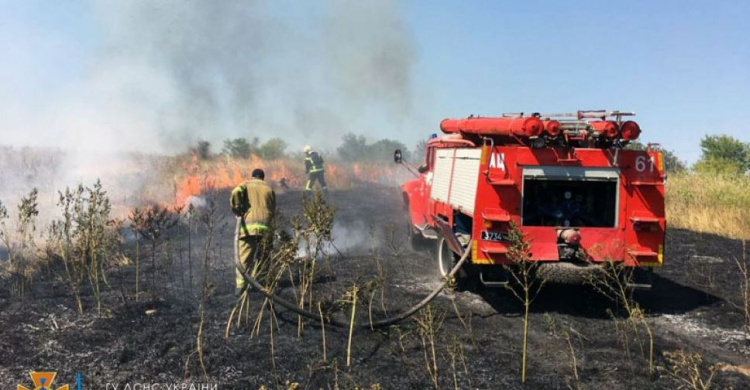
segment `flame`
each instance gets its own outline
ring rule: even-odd
[[[303,165],[300,162],[297,170],[291,168],[288,161],[283,159],[270,161],[266,161],[255,155],[246,160],[224,159],[218,159],[210,161],[199,161],[197,155],[193,154],[190,160],[185,164],[175,186],[174,205],[179,208],[185,205],[189,197],[198,196],[210,189],[222,189],[233,188],[250,178],[253,169],[259,168],[266,171],[266,180],[272,185],[278,185],[284,179],[287,185],[293,187],[298,187],[303,183],[304,175],[301,171]]]
[[[224,189],[233,188],[249,178],[253,169],[260,168],[266,172],[266,181],[276,188],[283,178],[290,188],[302,189],[307,180],[307,176],[304,172],[304,164],[300,161],[282,159],[269,161],[253,155],[248,159],[239,159],[217,158],[213,160],[200,161],[194,152],[190,159],[183,164],[182,172],[177,175],[173,203],[174,207],[183,207],[191,196],[199,196],[211,189]],[[403,181],[404,177],[398,173],[394,167],[386,164],[368,163],[354,163],[347,165],[328,162],[326,166],[326,178],[329,188],[350,188],[359,184],[366,183],[397,184]]]
[[[184,165],[186,175],[177,186],[175,193],[175,206],[180,207],[184,206],[187,198],[200,194],[203,188],[198,172],[199,167],[198,164],[198,157],[196,152],[191,150],[191,158],[189,162]]]

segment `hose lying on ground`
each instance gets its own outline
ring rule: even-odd
[[[234,251],[236,267],[243,277],[246,282],[259,291],[267,298],[279,305],[299,315],[321,323],[321,318],[318,314],[302,309],[297,305],[275,295],[249,275],[242,265],[239,253],[239,241],[240,227],[242,222],[242,218],[237,218],[235,233],[235,240]],[[409,317],[421,309],[434,299],[445,287],[448,282],[456,273],[467,260],[471,251],[470,246],[464,252],[460,259],[438,287],[421,301],[406,311],[394,317],[372,322],[360,323],[354,325],[360,328],[379,328],[389,326],[399,322]],[[349,324],[330,319],[327,324],[339,327],[349,327]]]

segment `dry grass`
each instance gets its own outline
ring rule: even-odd
[[[750,176],[731,176],[693,174],[677,174],[669,177],[666,187],[667,198],[666,205],[666,210],[669,227],[677,227],[699,232],[710,233],[737,239],[750,239]]]
[[[266,170],[266,180],[273,185],[281,186],[282,179],[290,188],[301,189],[305,187],[308,177],[304,170],[304,161],[302,157],[287,157],[275,160],[263,160],[254,155],[247,159],[239,159],[222,156],[215,156],[208,160],[202,160],[189,156],[182,155],[169,158],[161,170],[160,183],[173,183],[176,203],[181,204],[191,195],[198,195],[206,189],[231,188],[250,178],[253,169],[260,168]],[[405,170],[400,170],[392,163],[343,163],[333,160],[325,163],[326,173],[325,178],[329,187],[335,189],[344,189],[351,188],[363,183],[397,184],[409,178]]]
[[[696,352],[688,352],[684,350],[678,350],[674,351],[666,351],[663,353],[666,364],[665,367],[660,367],[660,370],[672,378],[678,389],[684,389],[707,390],[711,388],[711,383],[717,369],[716,365],[706,366],[701,355]]]

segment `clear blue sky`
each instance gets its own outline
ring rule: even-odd
[[[412,143],[424,134],[435,131],[441,118],[475,114],[488,115],[517,111],[557,112],[599,108],[633,110],[643,129],[643,141],[659,142],[676,152],[679,157],[693,163],[700,155],[699,140],[707,133],[727,133],[748,143],[750,135],[744,127],[748,121],[750,81],[750,1],[406,1],[397,8],[415,53],[412,77],[414,123],[424,128],[382,134]],[[97,22],[90,2],[0,0],[0,104],[0,114],[32,113],[35,106],[50,106],[91,72],[105,24]],[[0,143],[29,140],[0,120]],[[295,13],[277,9],[275,13],[304,21],[307,5]],[[284,8],[296,2],[283,1]]]

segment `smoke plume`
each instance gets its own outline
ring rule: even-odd
[[[354,1],[330,0],[308,5],[254,1],[232,1],[172,0],[156,2],[146,0],[124,1],[95,1],[93,7],[103,39],[95,70],[83,88],[95,100],[96,114],[87,121],[93,132],[106,131],[117,145],[158,145],[160,150],[181,149],[197,139],[207,139],[215,144],[228,137],[257,136],[265,139],[283,133],[294,147],[310,142],[333,148],[345,132],[358,132],[365,121],[360,118],[375,114],[381,118],[394,118],[390,124],[394,127],[409,114],[411,107],[411,75],[414,59],[411,39],[403,25],[396,1]],[[389,124],[381,119],[377,125]]]
[[[74,72],[61,90],[39,99],[29,97],[18,99],[0,92],[0,144],[53,148],[58,158],[54,164],[37,163],[44,168],[44,176],[19,170],[17,166],[2,166],[3,180],[16,182],[11,188],[52,187],[56,189],[82,181],[88,184],[100,176],[106,186],[115,180],[137,192],[146,170],[137,169],[124,179],[120,176],[124,159],[133,159],[127,152],[167,154],[183,152],[200,139],[210,141],[215,152],[220,150],[223,139],[239,137],[267,139],[281,135],[294,150],[307,143],[331,151],[347,132],[361,133],[377,130],[373,137],[398,137],[412,111],[412,77],[415,55],[412,38],[404,26],[403,11],[395,0],[350,1],[328,0],[314,2],[234,0],[222,1],[198,0],[95,0],[88,3],[86,21],[92,22],[92,48],[78,72]],[[8,196],[7,187],[3,194],[7,204],[19,196]],[[108,175],[107,166],[119,172]],[[63,78],[67,72],[52,73]]]

